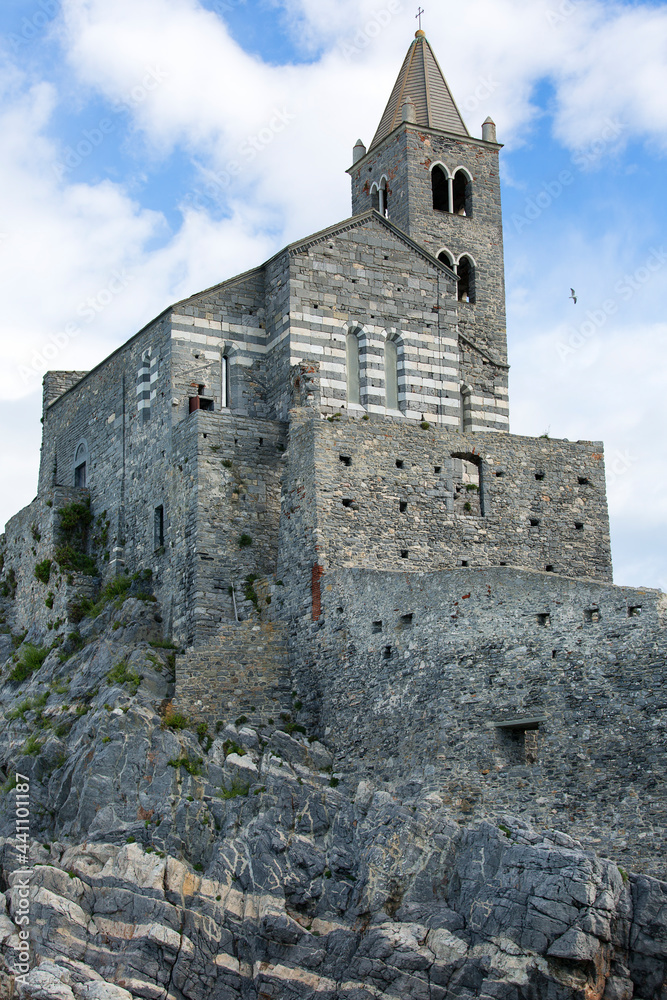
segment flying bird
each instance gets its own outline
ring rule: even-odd
[[[577,297],[574,289],[572,287],[571,289],[571,293],[570,297],[575,305],[577,304]]]

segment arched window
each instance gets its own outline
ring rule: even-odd
[[[464,254],[459,260],[456,270],[459,278],[458,287],[458,300],[462,302],[475,303],[475,265],[471,258]]]
[[[392,410],[398,410],[399,406],[398,401],[398,351],[396,343],[388,338],[385,342],[384,362],[385,360],[385,382],[386,408]]]
[[[388,218],[389,214],[388,208],[389,206],[389,192],[386,178],[383,177],[380,185],[379,198],[379,210],[382,215]]]
[[[221,408],[226,408],[230,407],[230,398],[229,365],[229,359],[227,355],[223,355],[221,361]]]
[[[347,377],[347,404],[360,405],[360,375],[359,342],[357,335],[354,333],[348,333],[346,340],[346,359],[347,363],[346,367]]]
[[[377,210],[375,211],[380,211],[380,197],[378,188],[376,184],[373,184],[371,188],[371,208]]]
[[[78,488],[85,488],[87,484],[88,448],[86,442],[81,442],[77,447],[75,454],[74,465],[74,485]]]
[[[470,176],[462,169],[458,169],[455,174],[453,180],[453,212],[458,215],[472,217],[472,184]]]
[[[442,250],[438,255],[438,260],[454,271],[456,271],[456,269],[453,257],[447,250]]]
[[[445,212],[451,212],[450,205],[449,179],[444,169],[440,166],[436,164],[431,173],[432,183],[433,205],[434,210]]]

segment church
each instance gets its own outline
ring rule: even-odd
[[[416,32],[372,141],[353,146],[351,217],[286,247],[265,263],[171,306],[90,372],[50,372],[44,377],[43,437],[38,498],[8,523],[3,543],[5,585],[12,591],[15,627],[65,628],[74,600],[122,574],[145,574],[159,603],[166,633],[183,651],[177,660],[176,701],[189,715],[212,722],[236,714],[270,726],[282,715],[318,732],[358,767],[419,768],[458,776],[458,808],[483,795],[499,808],[541,798],[534,820],[556,813],[562,829],[590,829],[598,820],[589,786],[595,769],[567,770],[573,747],[586,730],[586,754],[609,759],[613,728],[632,712],[639,760],[656,741],[638,707],[643,691],[657,684],[657,650],[664,648],[662,594],[613,586],[603,447],[600,442],[523,437],[510,434],[501,198],[496,126],[487,118],[477,138],[468,131],[426,35]],[[61,510],[81,503],[90,505],[90,528],[81,535],[89,572],[54,571],[48,584],[35,577],[35,562],[56,560]],[[576,816],[558,790],[569,783],[586,804]],[[665,831],[663,815],[644,849],[658,852]],[[607,778],[621,795],[622,771]],[[551,790],[536,793],[545,773]]]

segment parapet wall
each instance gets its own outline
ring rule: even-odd
[[[305,410],[292,412],[288,478],[285,485],[283,515],[284,563],[296,560],[307,540],[298,526],[300,509],[309,505],[317,540],[309,551],[325,569],[359,567],[410,572],[449,569],[465,564],[474,567],[507,565],[610,581],[612,572],[603,449],[601,443],[535,439],[495,433],[466,434],[384,419],[325,421],[312,416]]]
[[[667,872],[667,804],[662,787],[667,761],[666,637],[663,618],[665,597],[656,591],[623,588],[588,580],[576,580],[505,568],[414,574],[341,570],[321,575],[319,621],[306,624],[303,618],[292,636],[291,657],[300,698],[305,702],[309,723],[334,744],[344,765],[386,778],[416,770],[432,779],[457,815],[467,818],[511,811],[539,826],[563,829],[630,867],[664,878]]]

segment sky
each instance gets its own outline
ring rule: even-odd
[[[0,525],[35,496],[39,455],[42,375],[47,368],[87,370],[170,304],[264,261],[284,245],[350,216],[349,168],[356,139],[370,143],[415,29],[417,5],[402,0],[3,0],[0,15]],[[481,136],[481,123],[491,114],[504,147],[501,156],[509,339],[511,431],[520,434],[605,442],[615,582],[667,589],[667,200],[664,196],[667,135],[667,3],[583,0],[471,0],[457,5],[440,3],[427,6],[422,22],[472,135]]]

